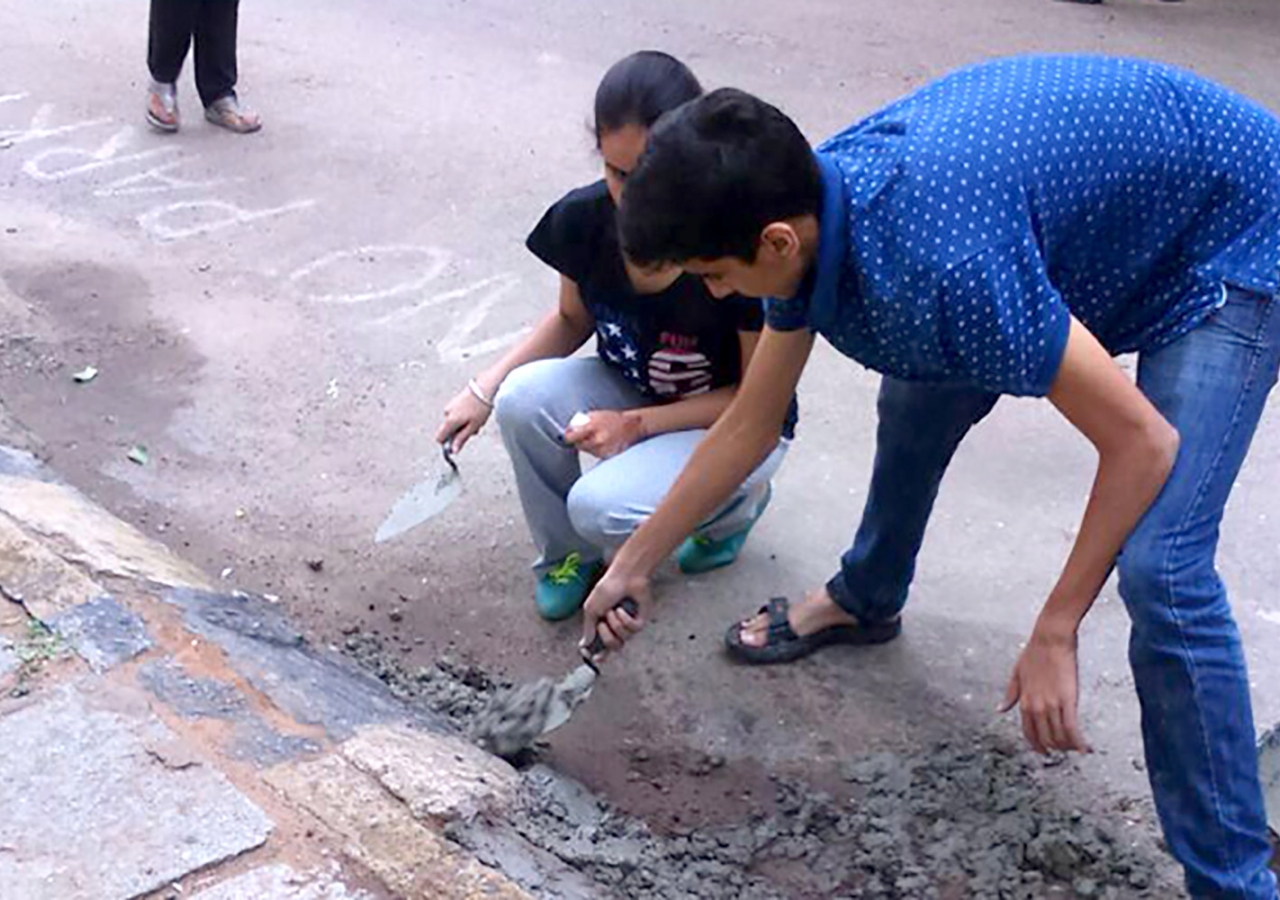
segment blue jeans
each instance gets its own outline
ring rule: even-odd
[[[1166,486],[1126,542],[1117,563],[1120,592],[1132,622],[1129,655],[1142,710],[1142,728],[1150,781],[1168,847],[1185,869],[1189,894],[1196,898],[1275,900],[1278,888],[1270,871],[1266,816],[1259,781],[1248,677],[1240,638],[1215,561],[1222,513],[1280,367],[1280,300],[1231,289],[1224,304],[1205,323],[1177,341],[1139,357],[1138,386],[1182,436],[1179,455]],[[840,606],[863,621],[885,621],[903,609],[932,506],[945,469],[965,433],[991,410],[998,397],[958,386],[914,385],[885,378],[881,389],[875,465],[862,523],[827,590]]]

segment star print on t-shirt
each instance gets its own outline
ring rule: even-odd
[[[602,320],[597,316],[598,353],[607,361],[614,365],[625,369],[635,367],[627,365],[638,358],[639,354],[634,333],[621,321]]]

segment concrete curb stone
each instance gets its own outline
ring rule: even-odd
[[[409,723],[445,734],[453,729],[442,717],[411,709],[392,695],[386,686],[338,654],[309,645],[275,606],[249,594],[232,596],[191,589],[175,589],[166,594],[164,599],[183,610],[188,629],[219,646],[237,671],[279,708],[303,724],[321,726],[332,740],[341,741],[355,734],[360,726],[388,723]]]
[[[401,727],[377,726],[363,729],[339,747],[339,751],[356,768],[376,778],[390,793],[404,802],[414,817],[442,824],[459,820],[469,820],[482,813],[501,813],[514,803],[519,782],[519,775],[510,765],[458,737],[417,732]]]
[[[255,869],[206,889],[192,896],[191,900],[373,900],[365,891],[350,889],[322,873],[300,873],[287,865],[271,865]]]
[[[99,573],[105,573],[164,585],[209,588],[211,584],[204,574],[172,553],[169,549],[113,516],[68,485],[0,474],[0,510],[52,545],[63,559]]]
[[[223,774],[200,761],[148,710],[145,700],[118,687],[84,680],[60,686],[37,702],[0,717],[0,728],[5,736],[5,752],[0,758],[0,845],[9,849],[0,855],[0,897],[28,900],[127,900],[158,889],[192,871],[263,845],[274,826],[265,814],[234,787]]]
[[[47,621],[65,610],[94,600],[106,594],[105,589],[50,550],[32,534],[6,515],[0,506],[0,586],[9,598],[21,603],[29,613],[42,621]]]
[[[530,900],[530,895],[500,873],[484,867],[461,848],[416,820],[406,807],[337,753],[309,761],[289,764],[266,772],[265,780],[290,801],[304,807],[344,837],[348,853],[380,877],[395,893],[409,900]]]
[[[103,596],[64,611],[43,621],[82,657],[95,672],[104,672],[145,652],[152,644],[142,619],[122,606],[113,597]]]
[[[204,574],[62,483],[31,454],[0,447],[0,585],[17,610],[46,625],[81,655],[90,666],[46,670],[23,700],[0,707],[6,743],[0,766],[0,897],[27,900],[134,900],[265,844],[276,825],[232,783],[256,777],[237,760],[273,774],[258,781],[265,790],[327,763],[318,781],[300,780],[284,805],[319,816],[316,841],[341,840],[341,853],[400,897],[448,900],[527,898],[528,894],[435,831],[431,823],[501,807],[512,796],[515,772],[453,735],[433,745],[408,725],[452,735],[447,720],[405,706],[386,686],[336,653],[310,646],[279,610],[257,596],[215,594]],[[333,873],[300,872],[279,864],[259,867],[201,889],[199,900],[374,900],[387,895],[346,887],[335,860]],[[194,676],[182,662],[204,642],[215,645],[216,679]],[[318,724],[332,741],[361,736],[350,748],[352,763],[339,754],[314,759],[327,745],[307,732]],[[0,637],[0,676],[19,668],[18,647]],[[184,722],[228,721],[231,731],[185,733]],[[431,790],[430,765],[447,765],[450,776]],[[183,623],[175,630],[162,605],[179,607]],[[159,721],[150,704],[170,709],[173,728]],[[429,822],[421,823],[391,789],[399,790]],[[116,600],[95,578],[110,575]],[[243,682],[262,693],[248,697]],[[121,666],[140,655],[139,667]],[[397,727],[365,732],[372,725]]]

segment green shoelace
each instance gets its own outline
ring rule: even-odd
[[[571,553],[563,560],[547,572],[548,581],[557,586],[562,586],[570,583],[578,578],[582,559],[580,554],[576,551]]]

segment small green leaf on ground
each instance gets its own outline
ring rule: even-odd
[[[129,450],[127,457],[128,459],[136,464],[145,466],[149,461],[149,454],[146,448],[141,445],[136,445]]]
[[[99,370],[92,366],[87,366],[86,368],[73,374],[72,378],[77,383],[87,383],[95,379],[99,375]]]

